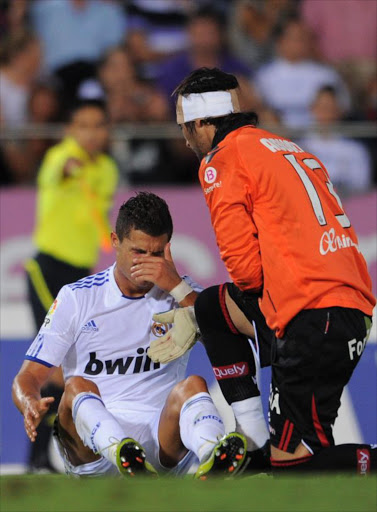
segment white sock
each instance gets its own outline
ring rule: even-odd
[[[84,392],[78,394],[74,399],[72,403],[72,415],[76,430],[83,443],[96,453],[100,453],[112,463],[116,466],[116,453],[117,445],[123,438],[127,437],[121,426],[111,413],[106,408],[100,396],[92,392]]]
[[[269,436],[267,427],[263,412],[261,397],[257,396],[235,402],[231,404],[235,417],[236,423],[236,431],[242,434],[246,437],[248,446],[248,451],[253,451],[264,446]]]
[[[205,460],[213,449],[218,440],[225,434],[225,430],[223,422],[217,410],[209,393],[204,392],[200,392],[187,399],[181,408],[180,419],[180,432],[182,441],[185,446],[196,454],[200,461]]]

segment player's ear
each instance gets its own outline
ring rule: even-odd
[[[120,241],[117,235],[113,230],[111,233],[111,239],[112,247],[116,249],[117,248],[119,247],[120,243]]]

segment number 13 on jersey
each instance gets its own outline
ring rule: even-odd
[[[347,216],[344,212],[340,198],[334,189],[333,185],[326,174],[324,170],[317,160],[310,158],[303,159],[302,163],[307,167],[309,172],[301,165],[293,154],[285,154],[284,156],[298,174],[305,188],[312,206],[315,215],[320,225],[323,226],[328,225],[326,220],[319,195],[310,177],[310,172],[319,169],[321,170],[326,178],[326,184],[330,193],[336,200],[341,213],[335,215],[336,219],[343,228],[349,228],[351,224]]]

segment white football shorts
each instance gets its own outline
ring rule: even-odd
[[[117,420],[124,430],[125,437],[131,437],[142,445],[145,451],[147,460],[158,472],[176,476],[195,473],[198,466],[199,462],[196,456],[193,452],[189,451],[185,457],[173,468],[166,468],[160,463],[159,454],[158,427],[162,410],[145,410],[141,409],[135,410],[126,409],[118,407],[112,407],[110,403],[106,408]],[[72,465],[66,455],[63,447],[56,436],[54,436],[54,442],[55,446],[63,460],[66,473],[72,476],[92,476],[119,475],[118,469],[104,457],[102,457],[96,461],[76,466]]]

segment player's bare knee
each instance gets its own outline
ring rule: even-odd
[[[195,375],[193,375],[188,377],[176,385],[173,390],[175,400],[181,404],[182,404],[192,396],[198,393],[203,392],[208,392],[206,381],[202,377]]]
[[[72,402],[77,395],[84,392],[92,392],[101,395],[97,386],[94,382],[79,376],[75,376],[68,379],[65,385],[64,395],[63,395],[67,405],[71,406]]]
[[[225,294],[225,301],[227,310],[233,323],[239,332],[253,338],[255,337],[255,334],[253,326],[249,321],[236,303],[229,294],[228,289],[226,289]]]

